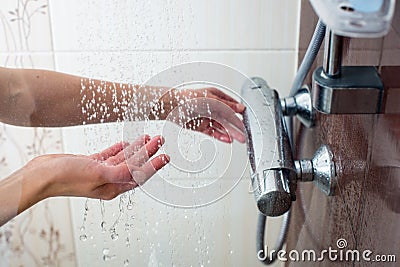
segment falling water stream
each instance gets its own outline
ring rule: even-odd
[[[80,224],[77,231],[78,245],[87,252],[81,262],[87,264],[100,259],[105,265],[122,266],[176,266],[189,265],[208,266],[231,263],[229,257],[234,255],[232,226],[229,202],[221,201],[198,208],[185,208],[162,204],[138,188],[127,192],[110,201],[88,199],[84,201]],[[160,149],[162,153],[168,152],[171,157],[171,163],[159,172],[159,176],[151,179],[162,179],[178,186],[196,189],[212,184],[227,170],[221,160],[231,156],[230,147],[202,134],[193,132],[176,125],[187,119],[178,112],[178,122],[172,126],[165,123],[149,120],[148,115],[154,107],[159,114],[164,114],[164,106],[154,106],[154,101],[150,101],[148,105],[139,105],[147,96],[141,94],[134,85],[142,83],[152,75],[166,67],[185,61],[187,57],[185,50],[180,48],[185,35],[178,37],[169,35],[167,62],[160,62],[158,53],[146,51],[143,56],[129,51],[113,54],[109,57],[110,61],[100,61],[110,73],[92,73],[86,68],[81,72],[88,77],[104,76],[107,80],[120,81],[131,85],[113,84],[104,82],[98,83],[89,79],[82,79],[81,86],[82,100],[81,104],[86,126],[84,130],[88,153],[95,153],[106,144],[121,140],[122,134],[124,141],[131,141],[145,133],[152,135],[163,134],[167,143]],[[149,16],[149,21],[135,21],[128,35],[135,39],[132,50],[150,45],[158,39],[150,34],[140,36],[135,34],[135,28],[148,27],[148,32],[152,32],[152,24],[161,22],[152,21],[154,16]],[[162,11],[171,14],[167,16],[166,29],[175,32],[184,32],[183,26],[184,14],[173,9],[174,1],[167,1]],[[144,14],[151,11],[145,1],[132,1],[136,4],[117,3],[119,13],[133,7],[133,13],[145,18]],[[106,124],[100,126],[92,125],[93,121],[105,122],[114,115],[128,110],[129,116],[122,119],[133,123],[127,136],[121,122]],[[181,98],[178,103],[189,108],[190,112],[196,111],[199,107],[188,105],[189,99]],[[118,15],[120,21],[115,23],[126,23],[124,14],[112,14],[118,10],[114,7],[109,10],[108,16]],[[149,95],[157,101],[162,95],[158,90],[152,90]],[[94,32],[81,41],[84,48],[91,38],[98,38]],[[94,63],[89,55],[83,55],[82,61]],[[202,171],[195,170],[202,161],[207,161]],[[104,101],[107,97],[112,99],[112,105],[106,105]],[[208,106],[206,111],[210,117],[213,115]],[[204,86],[201,84],[193,84],[189,88]],[[189,8],[190,12],[184,16],[191,17],[193,11]],[[123,37],[121,41],[133,42]],[[138,74],[134,78],[132,72]],[[134,71],[128,71],[132,66]],[[179,14],[175,18],[172,14]]]
[[[106,202],[102,200],[98,201],[86,199],[79,238],[81,242],[90,242],[94,248],[103,243],[98,249],[102,251],[102,258],[105,262],[118,260],[119,254],[118,247],[123,245],[127,248],[131,247],[131,238],[136,244],[140,244],[139,254],[143,253],[145,249],[150,252],[149,260],[158,261],[156,253],[164,254],[164,248],[158,238],[160,225],[168,223],[171,227],[167,238],[172,264],[178,257],[174,248],[176,242],[182,238],[179,229],[175,229],[171,216],[181,213],[183,215],[182,220],[179,224],[188,227],[193,227],[192,236],[187,236],[183,242],[189,242],[195,240],[194,244],[193,253],[197,254],[199,262],[203,265],[211,261],[209,250],[212,243],[208,241],[206,230],[202,224],[204,213],[200,210],[182,210],[172,207],[165,207],[160,209],[158,218],[154,222],[144,221],[142,229],[135,227],[136,216],[146,221],[146,214],[137,214],[135,207],[139,203],[135,203],[135,190],[131,190],[117,198],[118,205],[110,209]],[[140,106],[134,102],[142,98],[140,94],[135,94],[131,86],[124,89],[122,102],[117,105],[112,109],[104,105],[102,101],[106,96],[106,91],[103,84],[97,85],[89,80],[89,86],[84,86],[88,81],[82,82],[82,112],[88,117],[84,124],[90,124],[92,120],[100,119],[101,122],[111,116],[111,112],[119,112],[118,106],[128,108],[128,98],[133,95],[130,108],[137,109],[137,115],[145,114],[150,107]],[[199,147],[203,138],[185,130],[179,134],[179,153],[193,161],[202,157]],[[187,186],[196,187],[208,182],[204,177],[211,177],[213,170],[209,170],[192,174],[186,173],[182,170],[175,171],[175,175],[180,172],[180,179],[173,179],[169,173],[168,166],[163,172],[163,178]],[[101,221],[97,224],[89,222],[91,209],[100,208]],[[154,240],[150,241],[147,245],[143,244],[137,231],[144,232],[147,237],[153,236]],[[92,232],[100,231],[103,242],[96,240]],[[136,259],[128,257],[122,261],[125,267]],[[137,127],[139,132],[131,134],[135,136],[141,135],[142,127]],[[152,124],[145,116],[143,124]],[[113,94],[112,99],[117,99],[116,91],[112,90]],[[130,118],[134,121],[139,121],[144,119],[140,118]],[[188,99],[182,99],[181,104],[187,103]],[[208,110],[210,116],[213,114]],[[194,221],[194,225],[189,224]],[[164,113],[161,108],[160,112]]]

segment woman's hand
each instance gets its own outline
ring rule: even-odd
[[[99,153],[90,156],[76,155],[47,155],[36,158],[28,164],[27,168],[39,168],[38,172],[49,170],[53,170],[54,174],[52,179],[46,189],[46,197],[59,196],[77,196],[109,200],[112,199],[120,194],[132,189],[146,181],[169,162],[168,156],[163,154],[149,160],[158,150],[165,141],[161,136],[157,136],[150,140],[150,136],[146,135],[141,137],[131,144],[123,143],[118,143]]]
[[[131,144],[123,143],[116,144],[99,153],[90,156],[62,154],[40,156],[30,161],[27,165],[0,182],[0,202],[3,206],[0,210],[0,226],[18,214],[40,201],[49,197],[60,196],[77,196],[109,200],[143,183],[169,162],[169,157],[163,154],[150,159],[164,143],[164,139],[160,135],[151,139],[148,135],[141,137]]]
[[[186,128],[204,133],[224,142],[231,143],[235,139],[241,143],[245,142],[243,121],[235,114],[241,113],[245,110],[245,106],[221,91],[215,88],[203,88],[201,89],[187,89],[179,90],[173,89],[164,94],[161,98],[155,109],[156,117],[166,120],[170,120]]]

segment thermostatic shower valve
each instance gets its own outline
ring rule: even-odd
[[[253,78],[244,84],[242,92],[243,101],[247,108],[244,114],[244,121],[246,132],[246,139],[251,169],[251,180],[258,208],[264,214],[268,216],[280,216],[289,210],[292,202],[295,198],[296,185],[298,181],[313,181],[328,195],[333,195],[336,183],[333,155],[328,146],[324,145],[319,148],[311,160],[305,160],[293,161],[291,148],[283,112],[282,105],[286,114],[297,115],[309,125],[312,125],[313,119],[310,93],[306,90],[300,90],[299,94],[293,97],[280,100],[276,91],[268,87],[267,83],[262,78]]]

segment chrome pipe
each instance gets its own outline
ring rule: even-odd
[[[330,30],[326,31],[325,42],[324,52],[323,69],[326,75],[330,77],[339,77],[341,73],[342,60],[343,46],[343,37],[335,34]]]

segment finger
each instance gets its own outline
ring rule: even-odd
[[[218,129],[222,132],[227,134],[230,138],[230,139],[234,139],[240,142],[240,143],[244,143],[245,141],[245,136],[243,132],[239,131],[228,122],[227,121],[223,123],[223,125],[215,121],[212,124],[213,127]]]
[[[219,90],[215,88],[212,88],[216,90],[213,90],[211,91],[214,96],[220,101],[223,102],[230,107],[236,112],[240,113],[244,112],[245,108],[245,106],[241,103],[238,102],[238,101]]]
[[[138,138],[130,145],[121,151],[116,155],[108,159],[107,162],[111,164],[116,165],[122,162],[126,159],[130,158],[133,155],[150,140],[150,136],[148,135],[143,135]]]
[[[128,160],[128,165],[140,167],[141,166],[150,158],[155,154],[156,154],[159,148],[163,145],[165,140],[162,136],[157,136],[152,139]]]
[[[142,166],[142,168],[141,168],[145,175],[147,179],[146,180],[152,176],[159,170],[169,163],[170,159],[170,157],[169,156],[165,154],[162,154],[158,156],[149,161]],[[142,184],[141,181],[138,183]]]
[[[209,88],[208,90],[212,93],[220,98],[236,103],[240,103],[239,102],[230,96],[226,94],[220,90],[216,88]]]
[[[233,113],[229,113],[231,114],[226,114],[226,116],[224,116],[224,119],[228,121],[230,123],[234,125],[240,132],[244,133],[245,130],[243,121],[235,114]]]
[[[119,142],[121,143],[117,143],[104,150],[100,152],[89,156],[89,158],[102,161],[107,159],[110,157],[115,155],[121,151],[127,146],[130,144],[126,142]]]
[[[244,111],[243,107],[238,103],[234,103],[230,101],[225,100],[220,98],[215,98],[218,100],[222,102],[228,106],[235,112],[240,113]]]
[[[209,97],[207,98],[212,99],[219,101],[221,104],[221,102],[226,105],[236,113],[243,113],[245,109],[245,107],[243,104],[239,103],[230,101],[222,98],[216,95],[212,94],[211,94],[207,96]]]
[[[245,109],[245,106],[243,104],[239,103],[235,103],[225,100],[219,99],[219,100],[227,105],[231,108],[237,113],[243,113]]]
[[[217,128],[214,128],[210,127],[204,131],[202,132],[216,139],[226,143],[232,143],[233,140],[230,138],[229,134],[225,131],[221,131]]]
[[[211,98],[216,101],[208,101],[207,104],[207,108],[211,110],[214,114],[213,118],[216,119],[216,115],[219,118],[228,120],[230,122],[241,131],[244,132],[244,126],[242,120],[237,116],[236,112],[240,111],[242,109],[238,109],[234,103],[224,100],[219,99],[215,99],[213,95]]]
[[[136,165],[129,165],[125,163],[119,165],[115,171],[114,178],[112,183],[133,183],[137,185],[141,185],[143,184],[160,169],[166,165],[170,160],[169,156],[162,154],[147,162],[139,169],[138,169]]]

